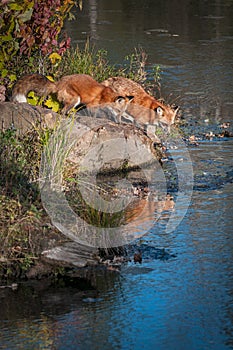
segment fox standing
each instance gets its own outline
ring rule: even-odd
[[[150,95],[143,89],[141,85],[130,79],[123,77],[117,76],[119,77],[112,77],[102,82],[102,84],[113,89],[117,93],[123,96],[128,95],[133,95],[133,99],[127,110],[134,118],[137,122],[145,124],[156,124],[161,123],[169,126],[174,124],[175,119],[178,109],[178,107],[173,108],[160,102]]]
[[[125,117],[137,124],[151,124],[153,125],[164,124],[169,128],[174,123],[178,108],[173,109],[168,105],[163,104],[145,91],[142,86],[132,80],[122,77],[112,77],[100,83],[93,79],[90,75],[84,74],[76,74],[65,76],[56,82],[52,82],[44,76],[39,74],[30,74],[24,76],[17,81],[12,92],[12,100],[16,102],[27,102],[27,95],[30,91],[34,91],[39,96],[46,96],[50,94],[56,94],[58,99],[64,105],[63,112],[66,113],[72,108],[82,104],[88,107],[95,107],[102,104],[116,103],[121,99],[120,108],[122,112],[119,115],[119,123],[123,112]]]
[[[64,104],[63,112],[66,113],[72,108],[80,104],[84,104],[88,107],[93,107],[101,104],[112,103],[117,101],[119,97],[122,98],[119,94],[114,91],[111,87],[107,87],[99,83],[90,76],[86,74],[75,74],[62,77],[58,82],[52,82],[44,76],[39,74],[30,74],[24,76],[17,81],[12,92],[12,101],[19,102],[27,102],[26,96],[30,91],[34,91],[39,96],[46,96],[50,94],[56,94],[59,101]]]

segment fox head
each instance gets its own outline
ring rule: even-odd
[[[169,106],[162,105],[155,108],[154,111],[158,117],[158,122],[162,124],[169,125],[169,126],[173,124],[174,124],[175,120],[179,107],[177,106],[173,108],[172,108]]]
[[[134,97],[135,96],[124,96],[126,97],[121,96],[117,96],[115,100],[113,105],[115,109],[116,109],[122,112],[126,111],[126,110],[131,102],[133,101]]]
[[[157,117],[156,119],[161,123],[166,125],[170,125],[174,124],[176,115],[178,111],[179,107],[176,107],[172,108],[171,106],[163,104],[163,103],[156,100],[151,100],[150,98],[150,102],[148,99],[148,106],[144,106],[148,108],[149,108],[155,112]]]

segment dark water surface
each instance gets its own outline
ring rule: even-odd
[[[166,232],[167,219],[172,212],[169,208],[159,221],[139,243],[144,257],[141,265],[130,262],[123,267],[121,273],[96,274],[95,286],[80,290],[75,286],[47,287],[41,283],[34,285],[21,284],[18,290],[0,289],[0,349],[107,349],[216,350],[233,349],[233,243],[232,214],[233,192],[232,186],[233,172],[232,152],[233,138],[214,139],[199,141],[199,146],[192,145],[188,147],[194,173],[194,188],[190,206],[182,222],[171,232]],[[189,133],[220,130],[221,122],[233,122],[233,1],[168,1],[130,0],[124,1],[84,0],[82,13],[77,12],[77,21],[68,23],[67,28],[75,43],[83,46],[88,35],[98,48],[107,49],[110,62],[122,64],[125,56],[140,44],[149,55],[148,68],[157,63],[162,67],[162,93],[170,100],[177,98],[184,116],[188,122],[187,129]],[[187,161],[181,152],[177,157],[182,162]]]
[[[176,99],[181,106],[186,118],[194,115],[196,121],[210,115],[212,120],[231,119],[233,108],[233,62],[232,58],[233,46],[233,1],[166,1],[142,0],[112,1],[104,0],[100,1],[90,0],[84,3],[84,8],[81,14],[77,11],[77,22],[67,22],[67,29],[73,39],[73,43],[82,46],[86,41],[87,36],[97,48],[107,50],[109,59],[112,63],[121,64],[126,56],[134,52],[135,48],[142,47],[148,55],[148,70],[154,65],[160,65],[163,72],[162,77],[162,95],[169,103]]]

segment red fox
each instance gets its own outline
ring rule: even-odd
[[[116,102],[119,99],[126,98],[118,95],[111,87],[107,87],[99,83],[89,75],[85,74],[75,74],[62,77],[58,82],[52,82],[44,76],[39,74],[30,74],[24,76],[17,81],[12,92],[12,100],[16,102],[27,102],[26,96],[30,91],[34,91],[39,96],[46,96],[52,93],[56,94],[59,101],[64,104],[63,112],[66,113],[72,108],[77,106],[80,104],[84,104],[88,107],[93,107],[98,105]]]
[[[169,126],[174,124],[175,118],[179,107],[172,108],[168,105],[163,104],[150,95],[137,83],[130,79],[118,76],[120,77],[112,77],[102,82],[104,86],[112,88],[115,92],[123,96],[128,95],[134,96],[131,104],[127,107],[127,112],[134,117],[135,121],[140,123],[147,124],[156,124],[161,123]]]
[[[166,219],[168,215],[167,211],[172,211],[174,208],[174,201],[172,197],[168,194],[165,198],[159,200],[153,197],[153,192],[147,196],[140,197],[140,195],[136,197],[130,203],[125,210],[125,218],[127,225],[132,221],[134,225],[136,224],[139,226],[152,218],[155,220],[159,219]],[[156,197],[156,192],[155,195]]]

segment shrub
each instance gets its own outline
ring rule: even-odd
[[[64,21],[68,16],[72,18],[71,12],[72,6],[79,4],[81,7],[81,0],[56,0],[52,1],[44,0],[1,0],[0,25],[0,69],[1,73],[0,78],[0,84],[4,85],[8,85],[15,81],[18,73],[17,62],[20,58],[24,58],[26,64],[33,66],[33,62],[34,58],[38,58],[43,62],[43,58],[56,51],[60,56],[65,52],[70,45],[70,39],[64,35],[62,39],[60,36]],[[42,67],[43,64],[36,69]]]

